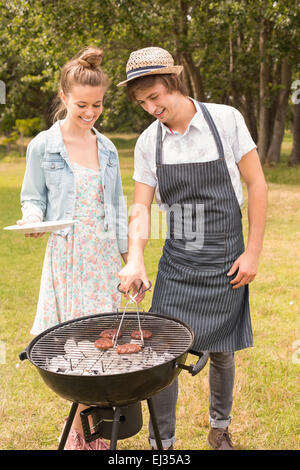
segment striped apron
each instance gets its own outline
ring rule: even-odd
[[[207,108],[200,102],[202,112],[216,143],[219,159],[206,162],[175,164],[162,164],[162,148],[161,125],[158,124],[156,154],[157,178],[162,203],[167,207],[167,225],[168,231],[159,265],[150,311],[182,320],[191,326],[195,334],[195,339],[191,352],[209,351],[214,352],[230,352],[252,346],[253,342],[249,304],[248,285],[233,289],[230,283],[237,273],[228,278],[227,273],[234,262],[244,251],[241,210],[233,188],[225,159],[222,142],[214,122]]]

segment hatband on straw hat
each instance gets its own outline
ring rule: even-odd
[[[126,71],[127,79],[119,83],[117,86],[125,86],[130,81],[143,76],[157,74],[172,74],[170,73],[180,74],[184,67],[179,65],[174,65],[174,61],[173,58],[169,52],[159,47],[148,47],[146,48],[140,49],[131,53],[126,66]]]

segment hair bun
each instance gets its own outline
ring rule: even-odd
[[[100,49],[92,47],[89,47],[83,50],[78,58],[78,63],[84,67],[85,68],[96,69],[100,67],[102,60],[103,55],[103,51]]]

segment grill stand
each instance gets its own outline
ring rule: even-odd
[[[117,442],[119,434],[119,431],[121,412],[122,407],[116,406],[113,413],[112,425],[112,429],[110,439],[110,450],[116,450],[117,446]],[[63,450],[65,446],[75,415],[78,407],[78,403],[73,402],[71,408],[68,418],[61,437],[59,445],[58,450]],[[151,419],[155,438],[158,451],[159,450],[163,450],[163,448],[157,423],[155,412],[153,404],[152,397],[147,399],[148,408]],[[86,410],[81,413],[81,417],[83,429],[87,441],[91,441],[102,436],[98,433],[91,434],[88,422],[88,414],[90,414],[90,410]],[[94,407],[95,409],[100,407]]]
[[[78,406],[78,403],[73,402],[71,408],[67,421],[63,430],[62,436],[61,436],[59,444],[58,450],[63,450],[71,428]]]

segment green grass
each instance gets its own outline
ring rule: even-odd
[[[300,207],[299,203],[300,187],[299,168],[290,168],[282,164],[277,168],[264,168],[269,188],[269,205],[264,248],[260,261],[259,273],[250,287],[251,307],[254,336],[254,348],[236,352],[236,375],[231,430],[234,442],[239,449],[299,449],[299,368],[294,342],[300,339],[299,318],[300,286]],[[33,239],[0,230],[0,264],[1,268],[0,287],[0,347],[6,351],[6,359],[0,357],[0,450],[33,449],[56,449],[63,421],[70,409],[70,403],[60,398],[45,385],[35,368],[28,361],[20,362],[18,355],[28,344],[32,338],[29,332],[35,315],[43,259],[47,238]],[[208,429],[208,366],[198,376],[193,377],[183,370],[179,377],[180,387],[177,415],[177,449],[207,449],[206,440]],[[0,163],[0,228],[12,224],[21,216],[19,198],[20,189],[25,166],[23,161],[16,163]],[[133,156],[132,147],[119,149],[124,191],[130,207],[133,194]],[[144,255],[149,279],[154,284],[163,243],[162,239],[149,241]],[[140,434],[118,442],[118,449],[149,449],[147,438],[148,410],[143,401],[144,424]],[[147,294],[142,306],[147,311],[151,304],[151,294]],[[243,209],[245,237],[247,238],[247,204]],[[285,152],[287,156],[291,144],[287,140]],[[195,362],[196,358],[190,355],[187,362]]]
[[[132,138],[126,139],[119,137],[112,137],[111,139],[112,141],[115,145],[117,147],[118,151],[126,149],[127,150],[132,150],[134,147],[137,139],[136,138]]]

